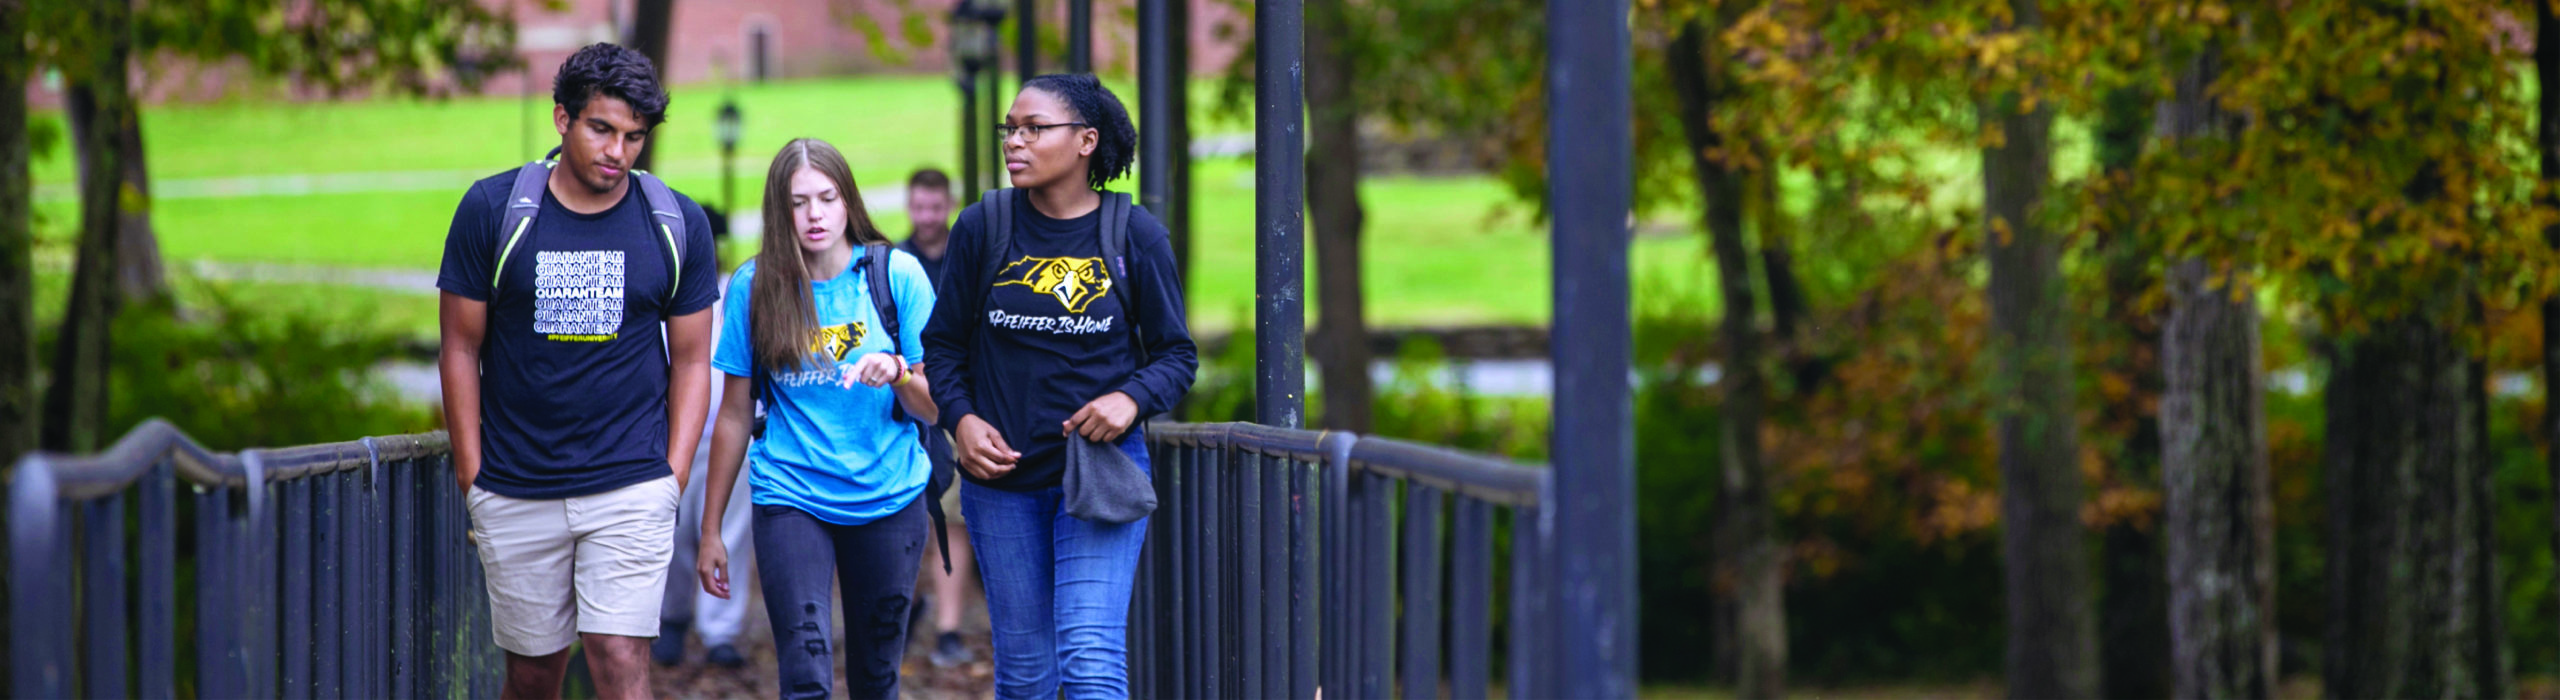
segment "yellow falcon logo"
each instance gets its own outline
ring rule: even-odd
[[[1008,265],[1000,272],[995,286],[1020,285],[1051,296],[1061,303],[1069,313],[1083,313],[1090,303],[1106,295],[1114,284],[1100,258],[1043,258],[1026,256]]]
[[[818,329],[810,344],[810,353],[832,357],[835,362],[842,362],[854,348],[858,347],[865,338],[867,327],[863,322],[853,322],[834,326],[822,327]]]

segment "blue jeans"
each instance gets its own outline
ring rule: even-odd
[[[1063,488],[1053,487],[1027,492],[1010,492],[969,483],[962,485],[962,507],[981,572],[993,634],[995,696],[1001,698],[1056,698],[1063,686],[1066,698],[1127,698],[1126,621],[1138,559],[1146,537],[1147,519],[1125,524],[1093,523],[1069,515],[1062,509]],[[1152,471],[1141,431],[1133,428],[1118,444],[1143,471]]]
[[[921,497],[896,513],[860,526],[832,525],[790,506],[754,505],[752,532],[759,578],[774,637],[782,697],[826,699],[832,695],[834,600],[839,588],[844,605],[847,695],[854,699],[899,697],[899,674],[915,581],[929,524]]]

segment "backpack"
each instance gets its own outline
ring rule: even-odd
[[[508,200],[500,231],[506,235],[495,262],[490,286],[493,299],[499,292],[506,259],[530,231],[530,225],[538,212],[540,203],[547,193],[547,184],[552,168],[556,166],[561,149],[555,146],[543,159],[529,163],[518,170]],[[670,265],[670,285],[665,305],[672,309],[682,277],[682,242],[689,242],[691,234],[675,193],[659,179],[645,171],[634,170],[630,173],[642,191],[644,201],[668,248]]]
[[[935,430],[906,413],[894,394],[890,402],[892,422],[908,422],[917,429],[919,446],[927,453],[930,467],[924,500],[934,527],[937,547],[944,556],[945,574],[950,573],[948,539],[944,513],[938,495],[956,479],[956,465],[952,462],[947,445],[936,450]],[[891,246],[879,244],[866,244],[860,257],[855,260],[853,271],[865,271],[866,285],[882,330],[891,341],[891,351],[903,357],[903,336],[899,314],[889,283]],[[756,407],[751,437],[760,441],[765,433],[768,415],[764,398],[772,392],[770,375],[761,368],[760,359],[751,359],[751,399]],[[750,358],[756,358],[761,354],[750,351]]]

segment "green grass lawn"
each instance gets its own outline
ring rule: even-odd
[[[528,115],[540,118],[537,151],[557,141],[549,128],[547,95],[536,95],[532,113],[516,98],[330,103],[233,102],[162,107],[146,112],[146,145],[155,179],[334,172],[451,171],[460,182],[528,160],[521,131]],[[1378,177],[1363,186],[1368,219],[1364,277],[1370,321],[1377,325],[1539,324],[1549,317],[1548,232],[1491,177]],[[161,199],[155,203],[155,225],[167,259],[434,269],[461,185],[451,190]],[[949,166],[956,153],[956,95],[940,77],[868,77],[737,87],[748,136],[740,158],[739,198],[756,199],[770,148],[795,135],[825,137],[845,151],[863,187],[896,187],[915,166]],[[1253,168],[1249,158],[1196,161],[1194,175],[1196,243],[1191,306],[1196,326],[1214,332],[1249,321],[1254,297]],[[697,85],[675,91],[672,120],[657,133],[657,170],[679,189],[709,202],[718,198],[717,152],[707,126],[722,89]],[[1711,303],[1711,271],[1694,236],[1641,238],[1630,251],[1638,291],[1680,290],[1639,304]],[[433,297],[304,285],[245,285],[264,302],[321,307],[367,305],[366,317],[427,320],[397,324],[433,332]],[[77,220],[76,202],[55,198],[38,204],[41,225],[60,248]],[[66,151],[38,164],[38,181],[63,182],[72,176]],[[874,219],[895,237],[908,228],[901,211],[878,211]],[[1249,128],[1230,119],[1195,126],[1204,135]],[[1210,117],[1206,85],[1193,89],[1195,119]],[[1308,255],[1310,318],[1315,308],[1312,255]],[[1134,191],[1135,181],[1123,180],[1114,188]]]

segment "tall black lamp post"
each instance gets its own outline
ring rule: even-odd
[[[741,114],[733,98],[725,96],[716,118],[716,134],[722,154],[722,188],[723,192],[722,207],[725,213],[735,213],[734,192],[734,159],[737,145],[741,138],[742,124]]]
[[[960,131],[962,186],[967,203],[975,203],[987,185],[981,170],[980,142],[988,138],[992,124],[980,124],[979,90],[983,81],[994,81],[998,25],[1006,16],[1006,9],[996,0],[962,0],[953,9],[948,29],[947,45],[951,53],[956,85],[961,92]]]

